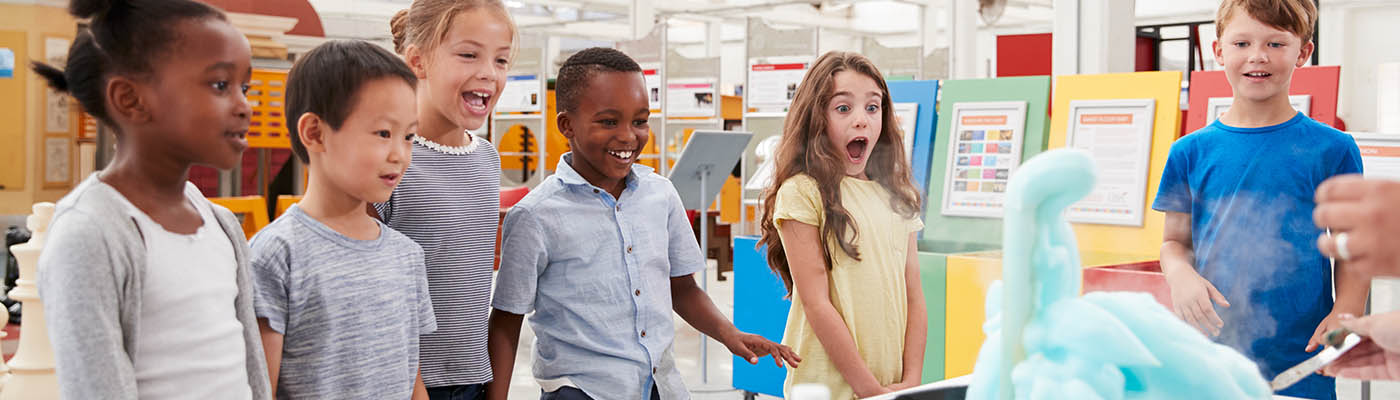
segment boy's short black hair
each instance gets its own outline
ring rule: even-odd
[[[358,98],[360,89],[369,81],[386,77],[401,78],[412,87],[416,87],[417,77],[401,59],[381,47],[364,41],[346,40],[334,40],[323,43],[300,57],[289,72],[285,97],[285,113],[292,149],[301,162],[309,162],[308,152],[299,137],[299,118],[306,113],[316,114],[332,129],[338,129],[345,122]]]
[[[593,47],[581,51],[569,57],[560,68],[555,85],[557,106],[560,111],[570,112],[576,109],[578,98],[586,88],[589,80],[595,75],[602,72],[642,72],[641,67],[630,57],[618,50],[609,48]]]

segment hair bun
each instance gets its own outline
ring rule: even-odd
[[[119,0],[71,0],[69,8],[69,12],[76,17],[83,19],[95,17],[105,14],[120,3],[124,6],[127,1]]]
[[[395,14],[390,21],[390,26],[395,52],[400,54],[404,54],[404,44],[406,40],[407,32],[407,22],[409,10],[404,8]]]

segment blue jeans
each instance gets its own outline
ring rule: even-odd
[[[438,387],[429,387],[427,390],[430,400],[485,400],[485,390],[487,383],[482,384],[462,385]]]
[[[553,392],[542,392],[540,400],[591,400],[593,399],[580,389],[570,386],[564,386]],[[658,389],[653,384],[651,396],[651,400],[660,400]]]

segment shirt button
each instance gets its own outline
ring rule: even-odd
[[[597,189],[593,189],[593,191],[595,194],[601,192]]]
[[[627,253],[630,254],[632,253],[632,246],[629,245],[626,250]]]
[[[640,334],[641,337],[645,338],[646,336],[647,335],[645,330],[642,330]]]
[[[655,374],[657,373],[657,368],[655,367],[652,368],[652,373]]]
[[[621,211],[621,207],[620,204],[616,206],[616,210],[619,211]]]
[[[634,296],[638,296],[640,295],[640,291],[639,289],[634,292]]]

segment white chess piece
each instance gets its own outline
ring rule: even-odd
[[[54,203],[42,202],[33,205],[33,214],[28,217],[27,227],[33,234],[28,242],[10,247],[11,252],[16,258],[20,267],[20,274],[16,288],[9,293],[10,297],[23,303],[19,348],[14,357],[9,361],[10,375],[0,395],[0,400],[39,399],[59,399],[54,357],[47,330],[43,308],[36,283],[38,258],[45,242],[50,221],[54,212]]]

